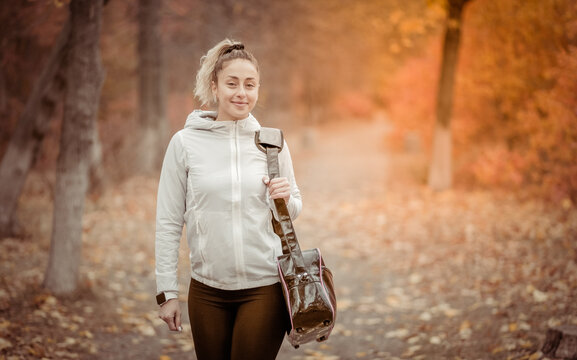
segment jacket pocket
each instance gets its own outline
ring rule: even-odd
[[[196,249],[191,249],[193,253],[197,253],[200,258],[199,260],[203,263],[206,263],[206,258],[205,253],[207,245],[208,240],[207,239],[207,229],[208,227],[206,217],[204,213],[200,211],[194,211],[194,215],[195,220],[193,226],[195,226],[195,231],[197,236],[197,240]]]

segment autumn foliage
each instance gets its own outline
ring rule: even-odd
[[[299,352],[285,345],[278,359],[475,358],[538,360],[547,327],[563,324],[577,325],[577,206],[577,3],[573,0],[470,0],[464,11],[452,120],[455,189],[438,193],[424,187],[432,142],[447,0],[280,1],[260,0],[162,0],[162,31],[168,126],[171,132],[181,129],[187,114],[197,105],[191,94],[200,55],[225,36],[244,41],[259,59],[262,72],[260,97],[255,113],[261,124],[285,129],[305,207],[296,225],[303,248],[321,247],[338,283],[339,318],[330,342],[310,345]],[[0,238],[0,359],[56,358],[61,359],[189,359],[193,348],[189,324],[180,334],[172,334],[158,317],[154,294],[154,230],[157,175],[137,177],[127,169],[137,160],[138,128],[138,1],[106,1],[100,43],[105,76],[97,122],[108,184],[101,194],[89,195],[82,221],[83,248],[79,293],[58,298],[40,286],[48,260],[62,109],[56,109],[16,210],[23,229],[20,236]],[[27,100],[69,13],[70,0],[0,1],[0,158],[5,151]],[[182,243],[179,263],[183,302],[188,278],[186,245]]]
[[[163,36],[166,62],[167,108],[171,131],[178,129],[193,105],[192,82],[198,58],[215,41],[225,36],[241,39],[253,48],[263,67],[263,86],[257,114],[268,124],[286,128],[315,124],[341,118],[369,118],[385,109],[394,128],[388,144],[402,147],[407,137],[417,137],[426,153],[431,147],[440,64],[443,18],[442,2],[351,2],[339,7],[330,1],[278,3],[255,0],[237,5],[229,12],[221,3],[185,2],[168,0],[163,3]],[[494,2],[472,0],[465,8],[452,122],[456,184],[515,190],[522,195],[577,202],[577,117],[576,78],[577,10],[574,0],[549,0],[539,1],[503,0]],[[126,135],[135,132],[137,126],[137,59],[136,55],[137,7],[135,3],[111,2],[105,7],[101,47],[107,77],[102,93],[99,125],[106,166],[110,177],[122,176],[123,163],[135,161],[130,151],[138,140]],[[59,2],[46,1],[2,7],[3,30],[3,87],[0,98],[2,115],[0,149],[1,154],[36,75],[66,16],[66,7]],[[58,125],[53,125],[36,165],[44,171],[52,169],[57,152]],[[275,38],[267,37],[259,29],[274,27]],[[230,24],[231,15],[237,20],[234,27],[220,24]]]
[[[505,0],[496,2],[474,1],[466,8],[456,87],[452,128],[455,147],[456,183],[514,190],[521,195],[542,197],[571,204],[577,201],[577,21],[575,2],[564,0],[529,2],[517,0]],[[419,133],[425,143],[429,145],[434,121],[436,88],[440,58],[440,36],[434,36],[424,51],[408,61],[396,74],[386,94],[391,118],[398,127],[397,132],[401,135],[411,131]]]

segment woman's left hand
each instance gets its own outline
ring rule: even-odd
[[[278,199],[283,198],[288,205],[291,193],[291,188],[287,178],[285,177],[278,177],[270,180],[268,176],[264,176],[262,180],[265,185],[267,185],[271,199]]]

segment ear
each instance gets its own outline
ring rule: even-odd
[[[211,88],[213,96],[216,97],[217,91],[217,85],[215,81],[212,81],[211,84]]]

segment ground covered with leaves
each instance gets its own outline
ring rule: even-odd
[[[573,203],[545,204],[538,201],[521,200],[514,194],[456,189],[441,193],[430,192],[420,182],[422,171],[421,155],[392,153],[382,145],[388,128],[385,122],[366,122],[317,129],[301,138],[300,134],[287,134],[305,207],[295,225],[302,248],[320,247],[336,281],[339,319],[328,342],[303,345],[297,350],[284,343],[278,359],[546,359],[540,351],[548,326],[577,323],[577,212]],[[195,359],[186,312],[183,333],[170,333],[158,317],[154,296],[154,213],[157,178],[133,178],[88,201],[84,221],[83,254],[80,290],[72,296],[56,297],[43,290],[41,285],[48,258],[51,221],[51,192],[48,184],[31,176],[21,203],[19,214],[26,237],[0,239],[0,359]],[[187,248],[183,240],[179,268],[184,303],[187,289]]]

